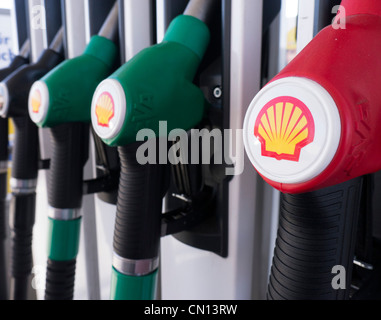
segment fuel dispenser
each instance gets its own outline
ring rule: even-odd
[[[260,266],[253,272],[254,258],[253,251],[264,249],[259,247],[254,248],[254,238],[264,239],[264,247],[269,245],[271,234],[254,231],[255,221],[255,200],[235,192],[239,190],[256,190],[259,196],[256,200],[262,203],[261,195],[268,195],[268,207],[276,207],[272,190],[263,191],[260,179],[250,179],[250,172],[240,172],[239,163],[235,163],[237,175],[232,177],[225,175],[227,169],[232,169],[231,160],[218,165],[187,165],[183,163],[169,167],[171,179],[158,172],[156,178],[164,180],[161,185],[166,193],[164,210],[160,209],[163,195],[155,188],[157,203],[156,225],[161,224],[161,231],[145,232],[136,243],[127,249],[123,249],[124,240],[119,236],[123,227],[132,238],[143,233],[136,231],[129,219],[123,217],[124,213],[132,212],[127,203],[134,204],[134,210],[144,210],[144,205],[149,201],[138,201],[137,190],[128,187],[136,177],[122,173],[122,182],[126,195],[120,193],[114,242],[114,274],[112,298],[131,298],[128,294],[136,293],[136,297],[152,298],[156,274],[160,262],[159,272],[162,282],[161,291],[163,299],[213,297],[249,299],[262,291],[259,285],[254,287],[254,278],[258,271],[258,285],[267,276],[266,267]],[[127,12],[133,7],[130,2],[123,3],[125,15],[123,33],[127,49],[124,54],[128,62],[110,78],[100,85],[94,96],[92,112],[93,126],[100,137],[110,145],[124,145],[136,141],[136,132],[147,127],[160,137],[159,120],[169,120],[167,132],[177,127],[183,128],[180,119],[194,122],[193,128],[204,129],[240,129],[246,105],[243,101],[249,102],[253,92],[244,86],[239,86],[237,79],[251,81],[260,87],[261,77],[261,50],[263,22],[266,29],[279,13],[280,3],[276,1],[276,9],[266,5],[266,13],[270,13],[268,19],[261,19],[265,8],[259,3],[220,1],[211,15],[211,43],[193,81],[201,89],[208,102],[203,118],[198,116],[193,106],[191,116],[186,116],[187,107],[179,117],[174,117],[176,110],[160,117],[153,110],[157,109],[158,101],[170,87],[168,81],[152,85],[153,79],[147,80],[143,77],[155,70],[157,66],[145,72],[139,72],[139,60],[144,61],[143,57],[152,54],[151,62],[146,64],[146,68],[155,64],[158,56],[153,49],[147,49],[129,58],[130,51],[141,43],[131,33],[131,22],[126,22]],[[178,11],[173,12],[173,1],[157,2],[157,32],[146,37],[148,44],[156,34],[159,45],[155,46],[156,51],[168,44],[165,34],[172,38],[175,29],[167,28],[171,21],[187,7],[188,2],[176,3]],[[145,250],[137,250],[139,242],[143,244],[148,234],[157,241],[161,238],[161,260],[155,254],[145,257],[138,256]],[[122,172],[131,166],[137,151],[141,145],[137,144],[129,150],[130,156],[119,148],[122,162]],[[164,143],[168,138],[166,132],[157,143],[157,149],[164,145],[169,148],[177,144]],[[176,61],[172,59],[162,74],[171,74],[169,67]],[[239,232],[243,227],[246,239],[253,237],[252,241],[244,241]],[[139,172],[140,165],[135,165],[128,172]],[[231,52],[235,55],[248,58],[231,60]],[[244,150],[238,138],[237,153]],[[161,88],[161,95],[154,94],[154,88]],[[138,87],[142,92],[138,98],[134,93]],[[184,93],[180,86],[173,98],[178,93]],[[222,149],[211,156],[218,157]],[[131,291],[128,287],[142,289]],[[191,263],[186,257],[193,256]],[[142,229],[148,226],[140,223]],[[253,14],[259,18],[252,20]],[[190,2],[188,9],[195,3]],[[199,117],[196,122],[191,118]],[[130,109],[131,104],[136,106]]]
[[[0,232],[1,236],[0,257],[0,273],[1,277],[0,294],[0,300],[7,300],[8,294],[8,285],[7,251],[6,247],[7,233],[7,220],[8,216],[7,211],[8,178],[9,147],[9,142],[8,138],[9,132],[8,119],[1,118],[0,121],[0,126],[1,130],[0,134],[1,174],[0,188],[1,192],[1,197],[0,201],[1,205],[1,219]],[[9,67],[2,70],[0,70],[0,80],[4,79],[22,66],[29,63],[29,57],[30,45],[29,40],[26,40],[20,51],[19,55],[14,58]]]
[[[210,35],[206,22],[212,13],[216,2],[211,0],[206,2],[191,0],[184,13],[173,21],[166,34],[162,43],[143,50],[130,60],[110,77],[99,85],[94,95],[91,113],[93,126],[97,134],[109,145],[118,147],[121,164],[121,174],[119,188],[116,223],[114,237],[113,272],[111,298],[116,300],[135,299],[151,299],[155,298],[159,259],[159,250],[162,225],[162,201],[169,183],[168,165],[156,163],[141,165],[136,158],[136,153],[142,144],[136,142],[136,136],[140,130],[147,127],[155,133],[155,137],[150,136],[155,146],[163,138],[160,134],[158,125],[161,119],[166,120],[170,130],[178,128],[189,130],[203,120],[205,101],[203,93],[192,82],[209,43]]]
[[[8,264],[8,252],[7,248],[8,232],[8,215],[7,208],[8,180],[9,145],[8,135],[9,135],[8,119],[1,118],[0,121],[0,188],[0,266],[0,300],[7,300],[9,297]],[[0,81],[4,80],[4,79],[22,66],[29,63],[30,45],[30,41],[26,37],[26,26],[25,22],[20,22],[18,26],[19,32],[18,42],[20,43],[18,55],[15,57],[7,68],[0,70]],[[25,18],[26,11],[24,6],[21,4],[17,9],[17,14],[20,16]],[[0,102],[1,105],[4,102]]]
[[[268,299],[322,299],[327,300],[348,299],[352,296],[351,289],[353,264],[355,253],[359,216],[368,210],[368,198],[371,193],[368,175],[380,170],[376,146],[378,137],[376,130],[378,119],[376,108],[379,99],[377,90],[371,90],[378,69],[377,44],[373,40],[379,29],[379,6],[376,2],[343,0],[335,22],[321,31],[299,54],[294,60],[260,91],[251,104],[245,119],[244,137],[247,154],[259,174],[271,185],[282,192],[279,228],[268,292]],[[332,282],[334,270],[345,270],[344,286],[339,291]],[[345,28],[337,27],[338,19],[345,19]]]
[[[262,251],[270,242],[271,234],[254,231],[255,221],[254,210],[256,199],[246,197],[235,190],[257,190],[258,196],[257,201],[261,202],[262,195],[266,194],[269,208],[276,207],[272,190],[262,191],[262,184],[256,177],[250,178],[251,173],[247,170],[230,178],[224,175],[231,163],[214,166],[188,165],[180,164],[169,167],[171,179],[163,176],[162,190],[168,190],[163,211],[158,200],[156,224],[161,224],[161,230],[149,234],[156,239],[161,238],[161,259],[154,255],[148,259],[129,259],[114,253],[114,264],[120,272],[114,271],[112,283],[112,298],[121,299],[131,298],[131,293],[136,298],[154,298],[155,277],[159,277],[161,284],[159,293],[161,299],[183,299],[216,298],[249,299],[254,296],[264,295],[260,289],[268,272],[266,267],[260,266],[253,272],[254,258],[253,251]],[[261,54],[262,30],[263,3],[241,2],[220,1],[212,12],[210,24],[211,42],[194,78],[196,85],[201,88],[208,105],[206,114],[195,128],[206,128],[241,129],[245,107],[253,96],[250,87],[239,86],[239,78],[260,86]],[[117,106],[125,101],[115,80],[132,77],[130,84],[134,89],[141,84],[133,80],[144,78],[144,73],[133,78],[127,70],[138,65],[137,61],[150,51],[144,49],[158,41],[157,49],[164,46],[167,29],[173,19],[187,8],[188,1],[158,1],[155,8],[150,1],[137,3],[130,1],[120,1],[122,16],[122,42],[126,48],[122,54],[127,63],[117,73],[99,87],[108,83],[111,99],[99,89],[94,95],[92,117],[97,134],[109,144],[127,144],[126,136],[132,143],[136,138],[133,134],[146,127],[126,126],[127,121],[120,120]],[[138,103],[140,116],[126,110],[127,117],[133,115],[138,123],[148,122],[152,99],[145,91]],[[117,132],[117,121],[123,122],[132,135],[118,134],[124,139],[121,143],[107,136],[111,128]],[[138,12],[147,17],[146,21],[151,21],[157,15],[156,25],[142,26],[142,19],[136,19]],[[131,156],[122,153],[123,160],[131,164],[139,144],[130,149]],[[132,271],[123,267],[125,261],[132,265],[140,266]],[[265,243],[263,248],[253,246],[257,237]],[[269,26],[280,11],[276,11],[266,20]],[[132,226],[118,218],[125,228],[130,228],[129,233],[133,237]],[[164,133],[164,138],[157,142],[158,149],[169,138]],[[121,249],[123,241],[116,235],[117,250]],[[248,58],[231,60],[231,52],[238,55]],[[118,212],[127,211],[128,205],[118,206]],[[238,138],[237,153],[244,150]],[[243,227],[245,235],[245,242],[239,232]],[[156,126],[153,130],[158,130],[159,120],[155,118]],[[142,30],[138,36],[130,30]],[[156,199],[161,199],[165,195],[158,193]],[[136,209],[143,209],[136,201]],[[114,103],[115,113],[110,112]],[[191,263],[186,257],[193,256]],[[167,147],[174,146],[167,142]],[[252,242],[246,237],[253,237]],[[135,291],[127,288],[141,289]],[[122,205],[127,198],[123,197]],[[232,28],[235,35],[230,34]],[[231,69],[234,77],[230,77]],[[144,243],[144,239],[136,243]],[[163,74],[169,73],[164,69]],[[259,19],[252,19],[253,15]]]
[[[49,25],[49,20],[62,21],[63,27],[62,41],[64,56],[69,59],[47,74],[39,76],[32,82],[37,82],[29,92],[30,118],[43,128],[39,129],[40,137],[39,142],[41,157],[44,168],[49,170],[39,172],[38,189],[38,205],[42,210],[37,213],[34,238],[35,260],[34,277],[31,282],[37,290],[37,298],[50,300],[71,299],[75,292],[75,298],[97,300],[101,299],[101,274],[98,268],[102,260],[98,261],[97,230],[95,211],[95,192],[103,203],[115,201],[119,171],[119,164],[117,160],[117,151],[107,147],[98,138],[91,134],[86,116],[80,115],[77,110],[90,105],[93,92],[97,84],[106,77],[119,65],[117,48],[118,10],[113,0],[107,1],[92,0],[85,3],[71,0],[59,2],[32,1],[29,7],[30,21],[35,21],[36,7],[43,13],[38,21],[43,25]],[[32,52],[38,51],[47,35],[38,28],[31,28]],[[70,261],[61,257],[76,256],[80,240],[83,248],[78,265],[75,258]],[[89,77],[86,82],[83,77],[70,78],[68,72],[82,76],[91,73],[96,79]],[[58,119],[55,115],[67,107],[67,119]],[[56,219],[49,218],[49,224],[45,222],[47,211],[50,215],[57,212]],[[50,11],[56,4],[59,15],[54,18]],[[78,219],[66,220],[72,214],[78,215]],[[82,275],[75,279],[76,269]],[[76,80],[78,87],[71,86]],[[44,112],[43,118],[37,111]],[[70,208],[74,202],[76,208]],[[50,251],[46,257],[46,248]],[[81,238],[79,229],[83,230]],[[80,86],[83,91],[77,91]],[[67,161],[63,161],[61,154]],[[69,184],[62,183],[69,180]],[[101,244],[107,249],[107,245]]]
[[[197,208],[203,218],[185,230],[163,238],[161,242],[161,255],[162,299],[206,299],[239,300],[264,299],[273,240],[274,218],[267,212],[278,211],[277,193],[265,186],[255,173],[251,171],[247,160],[244,156],[243,142],[240,135],[245,111],[255,92],[260,89],[263,77],[277,69],[278,59],[276,53],[267,59],[268,51],[274,53],[279,49],[267,47],[266,36],[277,44],[279,37],[279,28],[276,24],[280,14],[280,1],[221,1],[215,12],[214,21],[211,25],[212,41],[203,64],[200,68],[198,82],[210,104],[206,118],[199,128],[211,130],[218,128],[223,132],[230,129],[231,134],[224,137],[225,146],[211,156],[218,158],[218,152],[228,155],[220,166],[211,158],[210,165],[196,166],[175,166],[170,191],[165,200],[166,209],[175,209],[181,202],[179,195],[191,195],[203,185],[213,190],[213,200],[209,202],[209,207]],[[266,58],[267,66],[262,68],[262,63]],[[165,23],[158,31],[165,30]]]
[[[99,0],[77,1],[15,0],[27,3],[28,23],[36,22],[34,6],[42,6],[47,14],[40,21],[47,29],[30,28],[21,42],[23,31],[19,31],[19,47],[29,38],[31,68],[49,45],[60,57],[50,68],[22,87],[23,107],[4,104],[9,117],[25,120],[32,129],[27,138],[16,138],[35,151],[28,164],[34,159],[33,177],[18,176],[16,160],[13,183],[26,180],[35,182],[28,190],[29,205],[15,200],[14,212],[27,208],[31,219],[16,219],[16,226],[34,227],[33,242],[34,266],[46,266],[43,273],[44,287],[38,289],[38,298],[50,300],[90,299],[233,300],[282,299],[342,299],[361,297],[348,285],[347,290],[333,290],[333,266],[343,266],[346,270],[346,284],[356,284],[365,269],[375,267],[367,263],[368,234],[371,205],[375,171],[380,169],[371,147],[377,142],[368,138],[375,129],[378,115],[373,109],[378,97],[366,79],[376,78],[376,44],[372,39],[377,35],[379,7],[370,1],[343,1],[347,29],[322,28],[332,23],[332,7],[341,1],[305,1],[299,3],[298,51],[308,43],[305,49],[280,73],[280,33],[284,11],[283,1],[221,0]],[[28,272],[14,281],[12,299],[26,298],[25,284],[31,284],[29,262]],[[1,103],[12,99],[6,77]],[[36,182],[39,209],[34,224],[34,196]],[[368,45],[361,47],[354,45],[360,39]],[[192,147],[199,141],[200,153]],[[48,256],[42,245],[47,240]],[[159,153],[152,156],[151,147]]]
[[[48,190],[50,207],[49,220],[50,243],[46,283],[46,291],[45,300],[68,300],[73,298],[76,260],[78,254],[81,217],[81,208],[83,193],[83,169],[88,159],[89,129],[85,124],[90,122],[90,110],[92,94],[98,84],[112,72],[117,56],[117,47],[113,41],[117,41],[118,19],[118,7],[116,3],[97,36],[92,37],[83,55],[66,61],[59,65],[39,81],[32,86],[29,98],[29,114],[32,120],[41,128],[51,128],[52,154],[49,186]],[[88,78],[82,79],[83,73]]]
[[[36,189],[39,166],[38,129],[30,120],[27,111],[27,101],[30,87],[34,81],[46,73],[62,61],[62,43],[63,29],[52,24],[51,28],[55,27],[55,33],[48,48],[31,64],[22,66],[2,81],[0,85],[2,100],[0,115],[5,118],[11,118],[15,126],[15,141],[12,153],[12,175],[11,179],[12,197],[10,207],[10,223],[12,231],[12,267],[11,300],[27,300],[30,291],[31,273],[33,264],[32,249],[33,228],[35,220]]]

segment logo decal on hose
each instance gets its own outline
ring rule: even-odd
[[[310,111],[305,104],[296,98],[288,97],[278,97],[265,105],[259,114],[255,124],[255,135],[259,140],[261,144],[262,156],[274,158],[278,160],[285,160],[299,162],[301,152],[303,148],[314,141],[315,133],[315,126],[313,117]]]
[[[112,120],[115,114],[115,107],[114,102],[112,96],[107,92],[103,92],[100,96],[96,104],[95,112],[97,117],[98,125],[104,127],[109,128],[110,121]]]
[[[41,92],[38,90],[34,90],[31,97],[31,104],[33,113],[39,113],[41,105],[42,98],[41,97]]]

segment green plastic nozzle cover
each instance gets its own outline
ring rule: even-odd
[[[168,131],[175,129],[189,130],[201,122],[205,112],[206,102],[203,92],[193,82],[194,78],[209,44],[210,40],[210,32],[206,24],[197,18],[185,15],[181,15],[173,20],[162,43],[153,46],[143,50],[130,60],[107,79],[115,80],[121,84],[125,95],[126,105],[125,119],[120,131],[111,139],[101,139],[110,146],[124,146],[136,142],[137,133],[142,129],[149,129],[155,132],[157,138],[160,134],[159,121],[167,121]],[[96,116],[93,110],[93,127],[96,120]],[[102,83],[97,90],[101,90]],[[93,100],[93,107],[97,101]],[[121,107],[116,105],[115,108]]]
[[[64,123],[77,122],[82,122],[87,123],[91,122],[91,104],[92,96],[98,84],[104,79],[112,73],[115,61],[118,55],[118,47],[110,40],[100,36],[93,36],[82,55],[78,57],[65,61],[59,65],[40,80],[41,82],[45,83],[48,89],[49,98],[46,117],[40,122],[36,123],[39,127],[46,128],[51,128]],[[30,94],[33,94],[33,87]]]

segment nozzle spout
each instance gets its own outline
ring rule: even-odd
[[[20,56],[26,59],[27,58],[29,57],[30,53],[31,46],[30,45],[30,41],[28,38],[24,43],[20,49],[19,56]]]
[[[190,0],[186,9],[184,12],[184,15],[188,15],[197,18],[207,24],[209,23],[214,10],[215,6],[218,2],[217,0]]]
[[[117,40],[118,32],[118,11],[119,13],[118,6],[118,1],[116,1],[113,7],[105,21],[98,35],[108,39],[112,41],[116,41]]]
[[[64,48],[64,31],[63,27],[61,27],[55,36],[50,45],[49,48],[50,49],[58,53],[62,53]]]

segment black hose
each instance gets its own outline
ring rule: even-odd
[[[81,208],[83,192],[82,188],[83,180],[83,169],[88,157],[89,125],[80,123],[74,123],[72,124],[64,124],[51,129],[50,131],[52,150],[52,156],[50,164],[50,173],[48,193],[48,202],[51,207],[61,209],[76,209]]]
[[[268,299],[273,300],[344,300],[349,299],[357,228],[363,184],[363,178],[358,178],[339,185],[309,193],[296,195],[284,194],[281,197],[280,218],[278,234],[268,290]],[[334,288],[333,283],[336,273],[332,273],[335,266],[345,267],[345,283],[340,283],[341,289]]]
[[[121,165],[121,172],[118,196],[116,222],[114,236],[114,252],[123,258],[134,260],[152,259],[159,257],[159,251],[161,231],[162,200],[168,187],[168,169],[166,165],[152,164],[140,165],[136,158],[137,150],[141,144],[136,143],[131,145],[118,148]]]
[[[13,283],[12,284],[12,300],[27,300],[30,285],[32,268],[33,268],[32,245],[33,228],[35,221],[35,211],[36,193],[25,195],[20,195],[13,197],[11,201],[12,222],[12,249],[11,270]]]
[[[6,202],[7,194],[8,176],[6,172],[2,172],[0,175],[0,300],[9,300],[9,290],[7,260],[7,250],[6,246],[7,234],[7,226],[8,222],[7,217],[7,200]],[[8,140],[8,119],[0,118],[0,161],[4,164],[8,162],[9,155],[8,148],[9,141]],[[2,81],[12,73],[25,64],[29,63],[29,59],[21,56],[16,56],[7,68],[0,70],[0,80]],[[4,167],[2,170],[6,170]]]
[[[38,130],[37,126],[27,117],[22,117],[18,118],[14,118],[13,121],[15,128],[15,133],[14,144],[12,152],[12,178],[19,180],[35,180],[38,176],[38,167],[39,151],[38,144],[39,146]]]
[[[66,261],[53,261],[49,259],[47,265],[46,287],[45,290],[45,300],[50,300],[54,301],[63,300],[73,300],[74,294],[75,275],[76,269],[76,260]]]
[[[57,209],[80,209],[82,205],[83,189],[83,168],[88,158],[89,132],[89,125],[81,123],[67,123],[50,129],[52,148],[52,154],[48,186],[48,202],[51,207]],[[49,258],[46,277],[45,300],[72,300],[74,295],[76,264],[76,260],[64,261],[55,261]]]
[[[39,79],[52,69],[59,63],[63,61],[62,54],[50,49],[46,49],[35,64],[21,66],[3,81],[9,92],[8,110],[7,117],[12,118],[15,126],[15,139],[12,157],[12,178],[19,184],[24,185],[37,180],[38,172],[38,151],[39,153],[38,128],[30,119],[27,106],[30,88],[35,81]],[[32,261],[31,247],[32,241],[32,232],[35,216],[35,185],[26,187],[27,190],[18,190],[18,187],[12,189],[12,201],[10,209],[11,224],[13,225],[12,233],[14,237],[13,241],[12,274],[13,279],[11,291],[13,294],[12,300],[26,299],[29,289],[30,284],[29,279],[31,271]],[[21,208],[25,208],[23,213]]]
[[[7,232],[7,222],[6,207],[7,185],[7,174],[3,172],[0,176],[0,300],[9,300],[8,285],[8,270],[6,260],[7,262],[7,252],[6,248]]]
[[[12,235],[12,257],[11,261],[12,289],[11,300],[26,300],[29,291],[30,281],[30,277],[33,265],[32,248],[32,237],[35,218],[35,203],[36,199],[35,188],[28,191],[12,190],[12,196],[10,208],[10,220]],[[15,126],[15,141],[12,156],[12,178],[20,181],[33,180],[37,180],[38,172],[38,130],[34,123],[26,117],[12,119]]]

